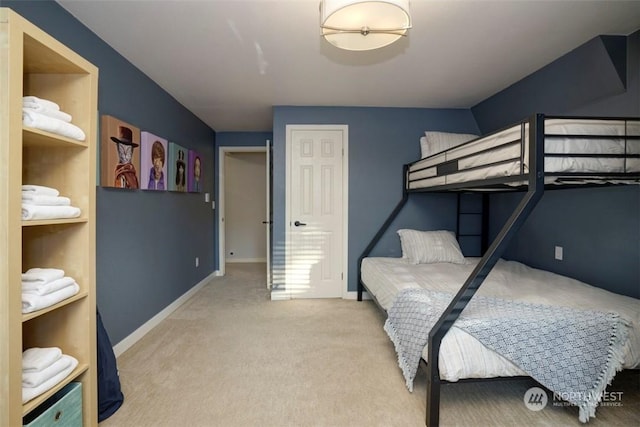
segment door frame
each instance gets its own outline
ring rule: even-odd
[[[342,178],[342,245],[343,249],[342,270],[342,293],[341,298],[346,299],[348,295],[348,198],[349,176],[348,171],[349,159],[348,155],[349,151],[348,125],[344,124],[323,124],[319,125],[301,124],[289,124],[285,126],[286,130],[286,135],[285,139],[286,145],[285,157],[286,161],[285,186],[285,294],[284,299],[291,299],[291,293],[287,290],[292,288],[287,286],[288,276],[287,272],[290,271],[291,261],[291,231],[291,196],[292,138],[292,131],[297,130],[301,130],[308,131],[312,130],[327,131],[332,130],[342,131],[343,137]]]
[[[267,289],[271,289],[273,284],[272,275],[272,230],[273,226],[272,211],[272,184],[273,180],[272,173],[272,143],[270,139],[267,139],[265,152],[266,162],[266,174],[265,178],[266,192],[266,250]]]
[[[218,269],[220,277],[225,275],[226,254],[225,227],[224,219],[225,217],[225,157],[227,153],[264,153],[268,156],[268,146],[220,146],[218,153],[218,165],[219,169],[218,190]],[[267,271],[267,280],[271,272]],[[270,243],[267,240],[267,245]]]

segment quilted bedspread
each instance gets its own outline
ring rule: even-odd
[[[582,423],[595,415],[595,411],[606,387],[621,368],[623,346],[627,336],[627,324],[615,313],[580,310],[565,307],[517,302],[496,298],[474,296],[454,325],[468,333],[484,345],[508,359],[530,376],[560,397],[579,407],[579,418]],[[394,344],[407,387],[411,392],[423,349],[427,345],[429,332],[454,297],[450,294],[410,288],[400,291],[388,314],[384,328]]]

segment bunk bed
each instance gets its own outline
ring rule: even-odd
[[[619,363],[607,376],[611,379],[618,369],[640,367],[640,312],[637,299],[614,294],[559,275],[534,269],[501,258],[505,248],[537,204],[545,190],[591,186],[640,184],[640,118],[593,118],[535,115],[491,134],[462,143],[453,141],[450,147],[441,147],[403,168],[404,186],[402,198],[364,250],[358,262],[358,301],[366,290],[379,306],[390,314],[401,296],[411,298],[412,288],[433,288],[427,296],[414,292],[413,298],[439,308],[425,335],[426,345],[420,355],[427,369],[426,424],[432,427],[439,423],[440,384],[458,380],[532,375],[511,363],[512,357],[506,358],[470,338],[467,329],[454,327],[462,321],[461,315],[468,305],[472,313],[481,305],[490,306],[498,301],[511,301],[527,309],[531,303],[566,305],[575,310],[593,309],[591,313],[612,312],[628,329],[618,325],[609,328],[623,346],[615,356]],[[376,258],[368,256],[408,200],[410,194],[420,192],[481,192],[487,204],[487,192],[518,191],[523,193],[522,199],[493,241],[484,247],[480,258],[459,258],[455,250],[446,250],[445,263],[437,259],[431,264],[404,258]],[[450,357],[442,357],[441,350],[452,354],[448,341],[467,342],[453,352],[474,354],[469,359],[480,360],[483,366],[440,366],[441,361],[450,362]],[[524,301],[515,301],[524,273],[539,279]],[[591,396],[591,408],[580,407],[580,420],[586,422],[595,412],[598,396]],[[446,236],[438,236],[438,243],[450,244]],[[477,297],[473,298],[486,278],[487,284]]]

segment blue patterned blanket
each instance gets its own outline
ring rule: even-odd
[[[485,297],[474,296],[455,323],[455,327],[464,330],[486,346],[507,359],[558,396],[563,396],[571,403],[579,407],[579,418],[582,423],[595,416],[595,410],[602,397],[604,391],[622,365],[622,351],[627,335],[627,325],[617,314],[592,311],[585,311],[564,307],[525,303]],[[413,383],[423,350],[428,342],[428,334],[454,296],[449,294],[429,291],[424,289],[405,289],[400,291],[388,313],[384,328],[394,344],[408,389],[413,391]]]

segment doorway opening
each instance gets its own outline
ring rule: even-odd
[[[271,286],[270,262],[271,214],[270,201],[270,153],[268,147],[219,147],[219,165],[220,169],[218,203],[218,225],[219,235],[218,262],[220,274],[224,276],[226,263],[264,263],[266,267],[267,288]]]

